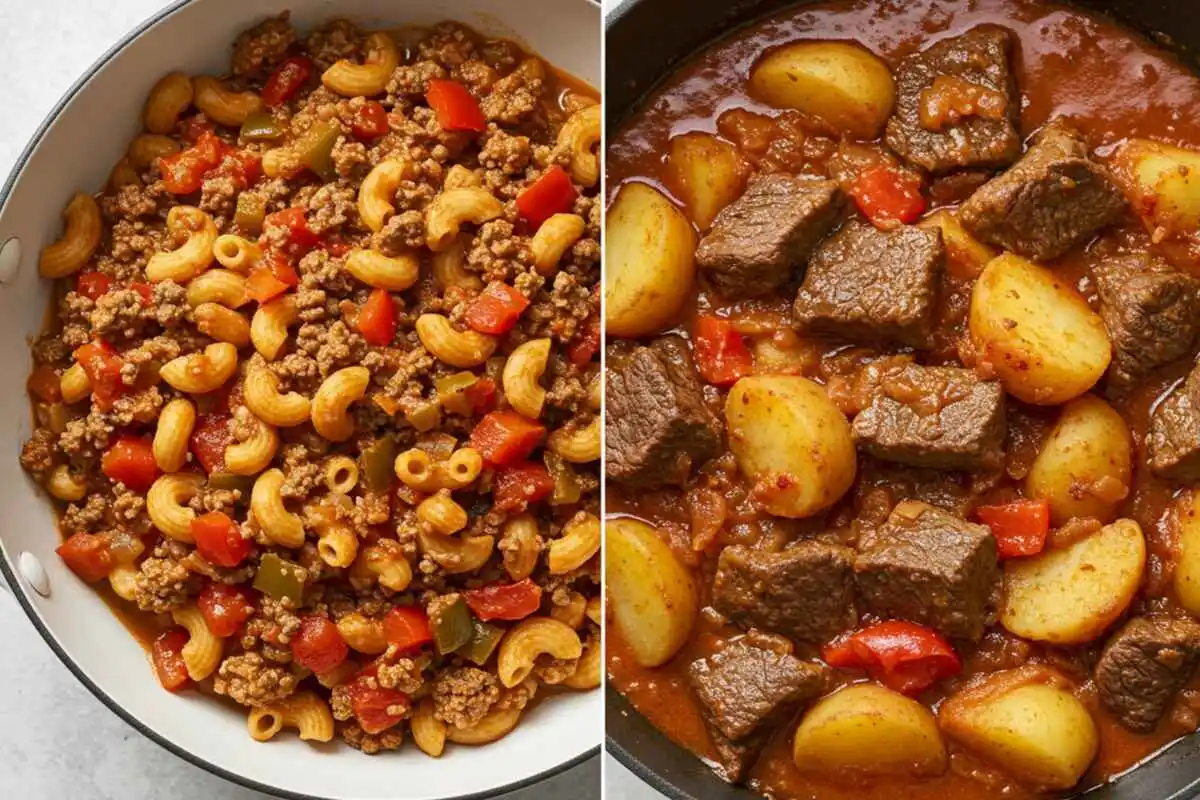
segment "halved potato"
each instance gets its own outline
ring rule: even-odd
[[[969,314],[969,331],[980,362],[990,364],[1008,392],[1022,401],[1040,405],[1058,405],[1084,393],[1102,377],[1111,359],[1111,347],[1103,322],[1075,290],[1051,271],[1015,255],[1004,254],[989,262],[973,288]]]
[[[1132,139],[1122,144],[1112,159],[1113,174],[1124,189],[1133,208],[1149,230],[1162,232],[1169,236],[1185,233],[1195,234],[1200,226],[1200,153],[1144,139]]]
[[[1126,609],[1138,590],[1145,564],[1146,546],[1140,526],[1134,520],[1120,519],[1089,536],[1060,549],[1051,550],[1032,558],[1010,560],[1005,563],[1004,600],[999,620],[1009,631],[1028,639],[1062,645],[1081,644],[1097,639]]]
[[[1076,784],[1096,755],[1099,741],[1096,724],[1085,707],[1074,695],[1062,688],[1036,682],[1007,685],[1011,672],[994,674],[986,681],[949,697],[940,707],[938,720],[943,732],[961,743],[968,749],[1006,771],[1018,781],[1035,790],[1065,790]]]
[[[1182,496],[1174,507],[1174,519],[1178,526],[1179,552],[1173,579],[1175,591],[1180,604],[1188,611],[1194,615],[1200,616],[1200,492],[1194,491]]]
[[[994,249],[973,237],[959,222],[955,213],[946,209],[941,209],[918,222],[917,226],[929,229],[937,228],[942,231],[944,244],[950,259],[964,268],[965,277],[976,277],[997,254]]]
[[[669,200],[654,188],[642,183],[631,183],[621,187],[606,216],[606,306],[605,319],[608,333],[615,336],[632,338],[657,334],[677,316],[691,290],[695,271],[694,258],[696,235],[686,216]]]
[[[1132,476],[1132,442],[1130,432],[1123,418],[1104,400],[1089,394],[1069,402],[1045,441],[1027,476],[1026,491],[1030,497],[1049,501],[1052,524],[1059,525],[1074,517],[1092,517],[1107,523],[1113,519],[1118,505],[1129,493]]]
[[[924,705],[903,695],[874,684],[854,684],[846,687],[819,701],[803,717],[793,737],[793,758],[798,769],[804,772],[833,773],[848,771],[871,775],[913,776],[926,777],[939,775],[946,770],[947,753],[933,715]]]
[[[887,65],[875,55],[858,45],[844,42],[798,42],[774,50],[753,67],[750,78],[750,91],[753,96],[775,107],[796,109],[822,119],[839,129],[865,140],[877,138],[893,109],[895,102],[895,85]]]
[[[651,526],[632,518],[608,519],[605,524],[605,574],[608,596],[615,626],[641,666],[656,667],[670,660],[687,640],[696,619],[698,605],[696,585],[690,570],[680,562]]]
[[[800,518],[811,516],[833,505],[850,487],[856,473],[856,453],[849,423],[819,385],[803,377],[775,375],[742,378],[732,388],[727,398],[725,409],[730,446],[742,472],[754,481],[756,496],[773,515]]]
[[[707,230],[720,210],[740,196],[747,176],[747,169],[736,148],[729,143],[703,132],[691,132],[671,138],[667,160],[668,180],[672,188],[684,202],[691,219],[702,231]]]

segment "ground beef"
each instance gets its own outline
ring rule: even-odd
[[[352,723],[342,728],[342,738],[349,745],[368,755],[374,755],[382,752],[396,750],[404,743],[404,731],[399,725],[376,734],[368,734],[356,723]]]
[[[20,457],[21,466],[37,479],[41,481],[54,466],[54,455],[56,436],[52,431],[46,428],[37,428],[29,440],[24,443]]]
[[[485,62],[477,59],[469,59],[454,68],[452,73],[455,80],[465,85],[471,93],[477,96],[489,92],[499,76],[496,70]]]
[[[377,675],[380,686],[390,689],[396,689],[410,695],[416,693],[426,683],[423,674],[424,665],[418,660],[411,658],[397,658],[394,663],[388,663],[392,660],[385,655],[380,664]]]
[[[70,534],[95,530],[108,516],[110,501],[106,496],[98,494],[90,494],[84,505],[70,504],[65,512],[61,521],[61,527],[64,533]]]
[[[289,646],[292,637],[300,628],[300,618],[289,603],[263,595],[258,610],[246,623],[241,633],[240,643],[245,651],[258,651],[267,660],[283,664],[292,663],[292,654]]]
[[[130,490],[121,483],[117,483],[114,488],[114,496],[110,512],[112,523],[139,536],[148,533],[151,527],[151,522],[146,512],[146,501],[144,495]]]
[[[509,134],[501,130],[496,130],[486,141],[479,155],[480,164],[489,169],[498,169],[509,175],[522,174],[532,157],[529,137]]]
[[[434,682],[432,695],[435,707],[435,718],[460,728],[470,727],[483,719],[500,698],[501,691],[496,675],[474,667],[460,667],[440,673]]]
[[[487,119],[503,125],[514,126],[519,124],[532,114],[537,107],[541,96],[545,90],[544,69],[536,60],[531,59],[524,62],[509,75],[497,81],[488,95],[481,100],[481,107]]]
[[[424,60],[408,65],[402,65],[397,68],[388,84],[387,89],[389,96],[423,96],[427,90],[429,80],[444,79],[448,77],[448,73],[442,66],[432,61]]]
[[[232,71],[234,75],[242,76],[269,72],[284,56],[289,48],[296,39],[296,34],[288,22],[288,15],[286,12],[278,17],[267,20],[239,35],[234,44],[234,50],[232,58]]]
[[[318,68],[322,71],[340,59],[353,59],[358,56],[363,40],[362,33],[349,21],[337,18],[312,32],[306,40],[306,50]]]
[[[123,186],[112,195],[102,198],[100,203],[103,216],[113,219],[122,219],[130,221],[155,215],[166,201],[170,201],[171,195],[163,190],[161,184],[156,183],[146,187],[134,184]]]
[[[424,214],[419,211],[410,209],[394,215],[388,219],[383,228],[372,237],[372,247],[389,256],[396,256],[408,249],[424,247],[426,239],[426,230]]]
[[[448,21],[439,23],[433,29],[431,35],[422,39],[417,48],[421,58],[431,60],[449,68],[458,66],[477,55],[472,33],[458,23]]]
[[[144,304],[141,294],[131,289],[110,290],[97,299],[90,317],[90,323],[93,336],[111,342],[134,338],[140,334],[142,321],[141,316]]]
[[[135,582],[135,602],[141,610],[159,614],[181,608],[196,587],[191,573],[180,563],[189,553],[188,547],[182,543],[164,538],[154,549],[151,555],[141,563]]]
[[[209,213],[219,221],[233,214],[235,201],[239,191],[237,184],[231,177],[223,175],[212,175],[204,179],[201,189],[201,198],[198,207]]]
[[[358,219],[357,212],[357,187],[348,184],[338,183],[322,185],[307,201],[309,212],[306,218],[309,229],[315,234],[322,235]]]
[[[260,653],[249,652],[224,658],[213,679],[213,690],[218,694],[227,696],[242,705],[252,707],[264,707],[287,697],[295,692],[298,682],[297,677],[285,668],[269,665]]]

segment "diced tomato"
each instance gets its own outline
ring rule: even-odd
[[[348,647],[334,622],[324,616],[309,615],[302,618],[299,629],[293,636],[291,642],[291,649],[296,662],[318,674],[331,670],[341,664],[348,655]]]
[[[281,62],[267,80],[261,93],[263,103],[268,107],[275,107],[287,101],[307,82],[313,71],[313,65],[311,60],[303,56],[292,56]]]
[[[152,444],[147,440],[130,436],[125,436],[118,439],[103,455],[101,465],[102,472],[112,480],[122,483],[133,492],[145,493],[159,476],[159,470],[153,453]]]
[[[979,507],[976,511],[977,518],[990,528],[997,542],[998,554],[1001,559],[1038,555],[1045,547],[1050,525],[1048,500],[1020,500],[1008,504]]]
[[[368,344],[381,347],[391,344],[396,332],[397,324],[395,309],[390,293],[384,289],[377,288],[373,290],[359,312],[357,320],[357,327]]]
[[[852,184],[849,191],[862,213],[877,227],[887,228],[899,223],[910,224],[916,221],[928,206],[920,191],[921,187],[919,178],[905,174],[890,166],[879,165],[862,172]]]
[[[411,707],[409,696],[398,690],[369,685],[365,678],[361,677],[351,683],[347,689],[354,715],[363,731],[369,734],[378,734],[400,723]]]
[[[224,470],[224,451],[234,440],[230,414],[226,413],[202,414],[197,421],[190,439],[190,449],[206,473],[210,474]]]
[[[243,190],[256,183],[263,174],[261,156],[253,151],[234,149],[225,154],[221,162],[215,170],[215,174],[228,176],[234,183],[237,189]]]
[[[98,408],[104,411],[110,410],[116,399],[126,393],[127,389],[120,376],[124,361],[108,343],[100,339],[75,349],[73,356],[87,374],[91,386],[92,398]]]
[[[511,621],[521,620],[537,611],[541,603],[542,588],[527,577],[519,582],[506,584],[496,584],[466,591],[465,595],[466,603],[480,620],[485,621],[497,619]]]
[[[493,411],[482,418],[473,430],[470,437],[471,444],[483,457],[487,461],[495,465],[509,465],[525,459],[543,440],[546,430],[544,426],[513,411]]]
[[[336,258],[346,255],[354,247],[346,241],[341,235],[336,233],[330,233],[323,236],[321,240],[320,246],[326,250],[330,255]]]
[[[93,301],[107,293],[112,286],[112,279],[103,273],[96,271],[88,271],[80,274],[77,279],[75,292]]]
[[[382,105],[374,101],[368,101],[356,111],[350,124],[353,132],[359,139],[374,139],[382,136],[389,132],[390,128],[387,112]]]
[[[599,351],[601,338],[601,327],[598,317],[590,317],[582,330],[566,349],[567,355],[572,364],[581,367],[585,366],[591,362],[595,355]]]
[[[181,123],[181,137],[190,144],[194,144],[206,133],[211,134],[214,129],[213,125],[204,114],[195,114],[184,119]]]
[[[235,634],[241,626],[255,611],[253,590],[242,586],[233,586],[217,582],[210,582],[201,591],[197,600],[197,605],[204,617],[208,627],[213,634],[221,638],[227,638]]]
[[[841,637],[823,648],[822,657],[831,667],[863,669],[872,677],[891,689],[906,694],[918,694],[942,679],[958,674],[961,670],[961,661],[950,644],[939,633],[920,625],[902,620],[890,620],[869,626],[851,635]]]
[[[173,692],[186,687],[189,683],[189,677],[186,665],[182,655],[182,650],[189,640],[189,634],[181,628],[173,628],[157,637],[153,643],[152,652],[153,663],[157,677],[163,688]]]
[[[419,608],[398,606],[391,609],[383,619],[384,634],[389,644],[395,645],[400,651],[412,650],[434,639],[427,615]]]
[[[485,414],[495,408],[497,389],[495,381],[490,378],[482,377],[474,384],[466,389],[463,394],[473,414]]]
[[[528,505],[543,499],[553,491],[555,483],[545,466],[536,462],[524,461],[500,468],[496,471],[492,487],[495,509],[511,513],[523,511]]]
[[[561,166],[554,165],[536,181],[518,195],[516,202],[518,209],[535,230],[547,219],[555,214],[569,212],[573,207],[578,194],[569,176]]]
[[[27,380],[27,391],[33,396],[46,403],[56,403],[62,400],[61,389],[61,378],[54,369],[48,366],[43,365],[36,368]]]
[[[251,270],[246,285],[247,296],[261,304],[266,303],[284,293],[290,288],[298,285],[300,280],[296,271],[279,253],[270,253],[264,257],[260,264]]]
[[[285,228],[288,248],[293,255],[300,255],[318,244],[320,240],[319,236],[310,229],[303,209],[296,207],[292,207],[266,215],[263,224],[264,237],[269,244],[274,240],[273,229]]]
[[[114,565],[109,540],[106,536],[79,532],[70,537],[57,548],[56,552],[73,572],[86,582],[94,583],[107,577]]]
[[[239,566],[250,553],[251,543],[249,539],[244,537],[238,525],[227,515],[217,510],[194,518],[191,522],[191,530],[197,549],[204,558],[211,563],[222,567],[231,568]]]
[[[136,282],[131,284],[130,288],[138,293],[142,297],[142,306],[147,306],[152,302],[153,292],[153,288],[151,284],[142,282]]]
[[[718,386],[730,386],[742,377],[751,374],[753,370],[753,359],[741,336],[730,321],[705,314],[697,319],[693,340],[696,365],[705,382]]]
[[[436,111],[440,126],[447,131],[459,130],[481,132],[486,131],[486,119],[477,101],[470,93],[465,86],[456,81],[444,79],[434,79],[429,81],[426,96],[427,104]]]
[[[529,300],[515,288],[499,281],[493,281],[480,293],[466,310],[465,320],[470,327],[479,332],[492,335],[502,335],[513,328],[524,311],[529,305]]]
[[[171,193],[179,195],[190,194],[200,190],[205,173],[214,168],[221,162],[227,146],[210,131],[203,131],[193,146],[173,155],[159,158],[159,166],[165,188]]]

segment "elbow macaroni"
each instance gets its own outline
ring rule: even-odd
[[[322,467],[322,471],[325,484],[331,493],[348,494],[356,487],[359,477],[359,470],[357,462],[353,459],[342,455],[335,455],[326,459]]]
[[[560,130],[557,142],[559,147],[566,149],[570,156],[568,171],[575,182],[587,187],[595,186],[599,180],[599,157],[593,150],[601,139],[601,106],[596,104],[579,110],[569,118]]]
[[[201,681],[210,676],[217,668],[222,658],[223,646],[222,640],[211,632],[202,612],[194,605],[190,604],[171,612],[175,623],[185,628],[189,635],[188,641],[182,649],[182,658],[186,666],[189,677],[194,681]]]
[[[255,475],[268,467],[276,454],[280,441],[276,429],[251,414],[247,424],[253,429],[250,436],[244,440],[227,446],[224,453],[226,471],[236,475],[249,476]]]
[[[194,473],[168,473],[158,477],[146,494],[146,507],[147,513],[155,527],[169,538],[188,544],[194,543],[191,527],[191,523],[195,518],[195,512],[186,504],[199,492],[205,481],[204,476]]]
[[[283,501],[281,490],[286,480],[282,471],[276,467],[263,472],[256,480],[251,493],[251,511],[267,538],[279,546],[291,549],[298,549],[305,543],[305,533],[303,522],[298,515],[288,511]]]
[[[575,672],[562,681],[562,685],[572,689],[584,691],[600,687],[601,680],[602,660],[602,651],[598,637],[589,639],[577,663]]]
[[[187,302],[190,307],[195,308],[206,303],[217,303],[228,308],[238,308],[251,301],[246,292],[246,279],[235,272],[225,269],[211,269],[197,276],[187,284]]]
[[[574,570],[584,565],[599,551],[601,542],[601,528],[599,520],[595,515],[585,512],[578,512],[564,527],[560,537],[551,541],[548,547],[548,564],[551,574],[563,574]]]
[[[226,383],[236,371],[238,359],[237,349],[233,344],[222,342],[206,346],[204,353],[194,353],[176,358],[163,365],[160,371],[161,378],[178,391],[191,394],[205,394],[216,390]]]
[[[495,219],[503,214],[503,204],[480,186],[446,190],[437,195],[426,209],[427,246],[436,253],[450,246],[459,233],[461,225],[468,222],[477,225]]]
[[[102,232],[102,222],[99,206],[92,196],[77,192],[63,211],[65,230],[61,238],[42,249],[39,261],[39,272],[44,277],[53,279],[66,277],[80,270],[89,260],[100,243]]]
[[[573,426],[560,428],[552,432],[547,438],[547,448],[570,463],[588,463],[599,460],[601,453],[600,415],[595,415],[587,425],[582,427]]]
[[[46,488],[53,497],[59,500],[67,502],[76,502],[83,499],[87,492],[87,483],[83,476],[73,474],[67,465],[58,465],[51,472],[46,482]]]
[[[469,745],[479,745],[491,743],[498,740],[512,731],[518,724],[522,710],[510,707],[505,709],[493,709],[482,719],[474,725],[464,728],[453,726],[446,726],[446,738],[455,743]]]
[[[538,419],[541,415],[546,396],[546,390],[538,383],[546,368],[552,344],[548,337],[524,342],[511,353],[505,363],[502,378],[505,397],[514,410],[531,419]]]
[[[210,338],[231,344],[238,348],[247,347],[250,343],[250,323],[242,314],[217,303],[202,303],[194,309],[194,319],[199,330]]]
[[[405,485],[419,491],[432,492],[442,488],[434,467],[432,460],[428,453],[417,448],[413,448],[398,455],[394,461],[393,468],[396,475]]]
[[[393,73],[399,64],[399,52],[394,42],[386,32],[378,31],[367,36],[364,46],[366,54],[362,65],[343,59],[338,61],[322,73],[321,81],[326,88],[345,97],[370,97],[384,92]]]
[[[436,471],[442,488],[455,489],[461,489],[468,486],[476,480],[482,471],[483,461],[481,454],[472,447],[462,447],[457,450],[442,464],[437,465]]]
[[[354,421],[349,412],[349,406],[363,397],[370,380],[370,372],[364,367],[356,366],[341,369],[326,378],[317,391],[311,404],[311,419],[313,426],[321,436],[331,441],[338,442],[348,439],[354,433]]]
[[[515,687],[529,677],[539,657],[545,655],[562,660],[577,660],[582,654],[582,644],[576,632],[563,623],[548,617],[527,617],[506,633],[498,648],[497,672],[502,684],[509,688]]]
[[[198,208],[187,206],[173,206],[168,213],[167,230],[174,236],[186,235],[186,241],[174,251],[155,253],[149,260],[145,268],[146,279],[152,282],[170,280],[183,284],[207,270],[213,259],[213,247],[218,235],[216,226],[210,215]]]
[[[419,519],[431,527],[434,532],[446,536],[453,534],[465,528],[468,522],[467,512],[456,502],[452,499],[449,490],[443,489],[419,503],[416,513]]]
[[[279,393],[279,379],[275,374],[265,367],[249,369],[243,384],[243,395],[246,405],[255,416],[271,425],[281,427],[293,427],[309,421],[311,406],[310,400],[297,392]]]
[[[416,177],[417,171],[412,162],[407,159],[398,157],[390,157],[376,165],[363,180],[357,198],[357,208],[363,223],[373,232],[380,232],[394,209],[394,195],[402,182]]]
[[[380,539],[374,544],[366,548],[361,559],[365,571],[376,576],[380,585],[397,592],[407,589],[413,577],[412,568],[397,541],[389,539]]]
[[[428,755],[435,758],[439,757],[443,754],[447,737],[447,727],[445,723],[435,717],[434,710],[434,704],[431,698],[425,698],[419,702],[410,723],[411,732],[414,741],[421,750]]]
[[[60,390],[65,404],[72,404],[80,401],[89,396],[92,390],[91,384],[86,372],[80,364],[76,363],[64,371],[60,378]]]
[[[168,134],[172,132],[181,114],[192,105],[194,94],[194,88],[190,77],[180,73],[170,73],[159,80],[150,91],[144,110],[143,119],[146,129],[153,134]]]
[[[530,244],[536,270],[545,277],[554,274],[564,253],[582,237],[586,226],[583,218],[575,214],[559,213],[552,216],[543,222],[534,235]]]
[[[463,368],[478,366],[487,360],[497,348],[497,338],[471,330],[462,331],[456,330],[445,316],[438,314],[422,314],[417,320],[415,328],[419,339],[424,347],[436,358],[452,366]]]
[[[466,269],[466,250],[471,237],[465,233],[454,238],[444,250],[432,254],[431,269],[435,285],[442,293],[454,286],[471,294],[481,291],[484,285],[480,276]]]
[[[332,740],[335,728],[333,716],[327,703],[312,691],[299,691],[289,697],[267,706],[250,709],[248,716],[248,727],[251,738],[261,742],[270,740],[284,728],[295,728],[301,740],[327,742]]]
[[[137,169],[144,169],[155,163],[161,158],[167,157],[177,153],[181,150],[179,142],[169,136],[154,134],[141,134],[133,139],[128,148],[127,155],[130,165]]]
[[[193,105],[219,124],[231,127],[240,127],[250,114],[262,108],[262,98],[252,91],[235,92],[226,88],[218,79],[208,76],[199,76],[192,80],[194,90]]]
[[[491,536],[457,537],[438,534],[422,530],[417,536],[422,552],[451,575],[474,571],[482,567],[487,561],[494,549],[495,543]]]
[[[261,258],[261,250],[257,244],[237,235],[225,234],[218,237],[214,242],[213,251],[214,258],[224,267],[237,273],[245,274],[258,263]]]
[[[325,526],[318,535],[318,554],[327,565],[336,568],[348,568],[355,562],[358,551],[358,539],[353,529],[347,525],[339,523]]]
[[[354,250],[346,257],[345,269],[358,280],[372,287],[393,291],[403,291],[415,284],[419,276],[419,259],[415,253],[407,252],[395,257],[386,256],[376,250]]]
[[[506,544],[503,557],[505,570],[513,581],[519,581],[530,576],[537,564],[541,548],[538,540],[539,526],[535,517],[527,512],[507,520],[504,525],[502,537]]]
[[[186,398],[175,398],[164,406],[159,416],[152,445],[153,454],[158,468],[166,473],[178,472],[187,461],[190,439],[197,417],[195,406]]]
[[[299,317],[294,295],[285,295],[259,307],[251,320],[251,340],[258,353],[268,361],[274,361],[279,355],[288,337],[288,329]]]
[[[353,612],[344,616],[335,623],[340,635],[351,649],[367,655],[376,655],[382,653],[387,649],[388,645],[381,620],[369,618],[358,612]]]

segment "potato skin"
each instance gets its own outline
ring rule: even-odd
[[[916,701],[875,684],[864,683],[847,686],[817,702],[803,717],[793,737],[793,758],[798,769],[809,772],[833,772],[852,771],[868,775],[929,777],[943,774],[947,764],[947,753],[935,720],[928,709]]]
[[[1180,498],[1175,507],[1175,520],[1178,527],[1179,553],[1174,573],[1173,580],[1176,595],[1180,603],[1186,610],[1194,615],[1200,616],[1200,492],[1193,491]]]
[[[811,516],[831,506],[846,493],[855,477],[857,465],[855,448],[848,422],[819,385],[803,377],[774,375],[743,378],[734,385],[727,397],[725,411],[730,446],[742,472],[754,481],[756,495],[770,513],[783,517],[800,518]]]
[[[642,183],[631,183],[621,187],[606,216],[606,308],[605,319],[608,333],[615,336],[633,338],[652,335],[660,331],[676,317],[691,290],[695,272],[694,258],[696,235],[689,220],[674,204],[654,188]]]
[[[820,118],[862,140],[877,139],[895,105],[895,84],[888,67],[876,56],[858,45],[842,42],[798,42],[774,50],[753,67],[750,78],[750,93],[759,99],[775,107],[796,109]]]
[[[1083,394],[1102,377],[1111,359],[1111,345],[1102,321],[1072,287],[1057,278],[1052,272],[1016,255],[1004,254],[989,262],[973,288],[969,314],[969,331],[980,362],[988,362],[1009,393],[1020,400],[1037,405],[1058,405]]]
[[[994,249],[974,238],[959,222],[956,213],[946,209],[941,209],[919,221],[916,226],[928,229],[941,229],[943,236],[943,241],[952,266],[960,266],[961,277],[977,277],[984,268],[997,254]]]
[[[614,623],[640,666],[655,667],[669,661],[686,642],[694,624],[698,609],[698,595],[695,581],[689,569],[682,564],[650,525],[630,518],[618,518],[605,521],[605,580]]]
[[[1092,517],[1106,523],[1114,519],[1118,505],[1129,493],[1132,477],[1132,439],[1126,423],[1117,412],[1102,399],[1089,394],[1069,402],[1045,441],[1027,476],[1026,491],[1030,497],[1049,501],[1052,524],[1059,525],[1074,517]]]
[[[1200,153],[1145,139],[1130,139],[1121,145],[1111,161],[1113,174],[1122,186],[1134,210],[1150,231],[1160,231],[1170,237],[1193,232],[1200,226]]]
[[[668,180],[672,189],[684,202],[689,216],[701,231],[707,230],[720,210],[741,196],[749,170],[733,145],[707,133],[690,132],[671,138],[667,158]]]
[[[1016,780],[1037,791],[1068,789],[1076,784],[1097,754],[1099,742],[1096,724],[1083,704],[1065,689],[1039,682],[1023,682],[1014,670],[992,675],[982,684],[973,686],[948,698],[939,709],[939,724],[946,735],[959,741],[968,749],[1003,769]]]
[[[1121,519],[1072,544],[1028,558],[1005,561],[1004,600],[1000,615],[1000,623],[1011,632],[1028,639],[1062,645],[1082,644],[1098,638],[1125,611],[1137,592],[1145,565],[1146,547],[1140,526],[1133,520]]]

